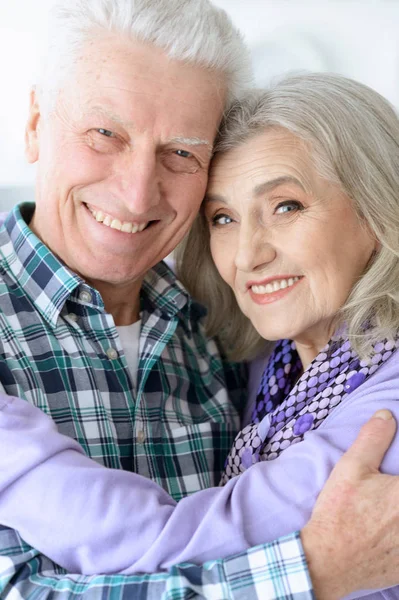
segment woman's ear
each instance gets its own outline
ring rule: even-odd
[[[30,92],[29,115],[25,130],[25,155],[29,163],[33,164],[38,160],[39,154],[39,138],[40,116],[41,118],[36,89],[32,88]]]

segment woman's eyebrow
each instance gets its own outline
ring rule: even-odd
[[[282,176],[276,178],[257,185],[253,189],[253,195],[256,197],[260,196],[275,189],[275,188],[288,183],[293,184],[301,188],[305,193],[306,191],[301,181],[294,177],[290,176]]]
[[[214,202],[226,204],[227,202],[226,198],[224,196],[217,194],[212,194],[207,192],[204,197],[202,205]]]
[[[255,197],[259,197],[268,192],[269,192],[278,187],[285,184],[293,184],[299,187],[306,193],[306,190],[302,182],[298,179],[294,177],[290,176],[282,176],[262,183],[255,186],[252,191],[252,195]],[[214,194],[207,192],[203,200],[203,204],[207,203],[216,202],[226,204],[228,203],[228,200],[223,196],[219,194]]]

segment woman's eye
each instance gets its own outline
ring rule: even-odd
[[[227,225],[233,222],[233,219],[227,215],[221,214],[215,216],[211,219],[212,225],[212,226],[216,226],[221,225],[219,226]]]
[[[100,128],[96,130],[102,135],[106,137],[113,137],[114,135],[112,131],[102,128]]]
[[[286,201],[279,204],[278,205],[275,210],[275,214],[284,214],[297,211],[297,210],[301,210],[303,208],[301,204],[302,203],[300,203],[296,201]]]

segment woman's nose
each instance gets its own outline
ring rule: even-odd
[[[240,232],[235,259],[236,268],[241,271],[248,272],[257,271],[261,270],[275,259],[276,255],[275,249],[271,243],[267,238],[267,233],[263,228],[261,229],[246,226],[240,228]]]

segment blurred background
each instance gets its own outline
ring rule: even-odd
[[[257,85],[266,85],[272,79],[288,72],[308,70],[337,72],[356,79],[376,89],[399,108],[399,0],[214,0],[215,4],[227,11],[243,33],[252,51]],[[24,157],[24,126],[27,113],[29,89],[35,82],[47,21],[47,15],[51,0],[41,0],[37,2],[30,0],[0,0],[0,71],[2,87],[0,95],[0,210],[6,210],[16,202],[34,199],[33,185],[36,168],[27,164]]]

